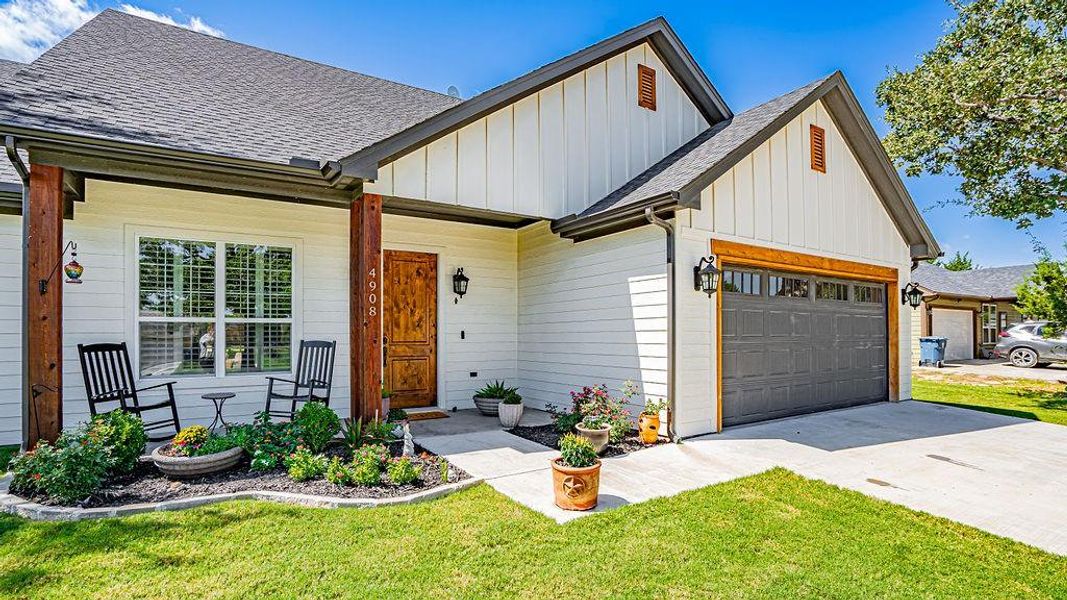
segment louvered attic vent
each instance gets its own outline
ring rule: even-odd
[[[823,128],[811,124],[810,129],[810,142],[811,168],[816,171],[826,174],[826,159],[825,132]]]
[[[654,111],[656,110],[656,74],[653,68],[640,64],[637,65],[638,83],[638,106],[644,108]]]

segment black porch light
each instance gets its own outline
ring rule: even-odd
[[[453,291],[459,297],[455,299],[455,303],[458,303],[458,299],[463,297],[467,292],[469,282],[469,278],[464,273],[462,267],[459,267],[453,277]]]
[[[923,293],[915,283],[908,283],[902,290],[901,294],[902,304],[906,304],[911,306],[914,309],[918,308],[922,301]]]
[[[693,267],[694,279],[694,289],[705,293],[710,297],[717,291],[720,277],[720,273],[719,269],[715,267],[715,259],[713,255],[709,257],[701,257],[698,265]]]

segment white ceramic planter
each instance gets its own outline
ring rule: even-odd
[[[517,427],[522,417],[524,405],[521,402],[517,404],[508,404],[501,402],[498,406],[498,416],[501,424],[504,428],[509,429]]]

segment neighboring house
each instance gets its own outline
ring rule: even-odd
[[[265,371],[290,371],[292,350],[301,338],[339,341],[333,405],[340,414],[372,417],[379,408],[381,383],[393,392],[392,405],[413,409],[470,407],[472,393],[489,379],[517,385],[529,406],[569,405],[569,390],[602,382],[613,388],[632,378],[646,395],[671,398],[674,431],[688,437],[755,420],[910,396],[910,309],[901,310],[899,296],[913,262],[939,255],[937,247],[840,72],[735,115],[663,19],[655,19],[465,101],[460,99],[219,39],[108,10],[29,64],[7,70],[0,103],[0,132],[31,168],[24,231],[17,173],[5,163],[0,198],[12,216],[0,216],[3,335],[0,443],[19,440],[19,390],[34,389],[35,419],[24,419],[30,439],[87,416],[76,344],[125,340],[143,381],[176,380],[183,421],[208,422],[213,412],[201,393],[233,390],[226,417],[246,420],[263,406]],[[37,288],[58,260],[65,240],[76,241],[85,284]],[[720,293],[694,290],[694,267],[712,253],[723,273]],[[465,296],[453,295],[453,277],[461,267],[470,282]],[[18,328],[22,297],[29,317],[25,333]],[[22,377],[19,344],[28,350]],[[26,278],[18,248],[26,247]]]
[[[1024,320],[1013,304],[1017,298],[1016,288],[1034,271],[1034,265],[1020,265],[959,271],[952,271],[924,262],[913,271],[912,279],[923,292],[923,301],[919,309],[919,318],[912,321],[913,355],[918,356],[918,338],[924,336],[947,337],[946,360],[962,360],[991,357],[1000,332]]]

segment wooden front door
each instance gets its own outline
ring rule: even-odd
[[[435,406],[437,391],[437,255],[424,253],[386,250],[383,257],[383,317],[384,385],[391,393],[390,407],[403,408]]]

